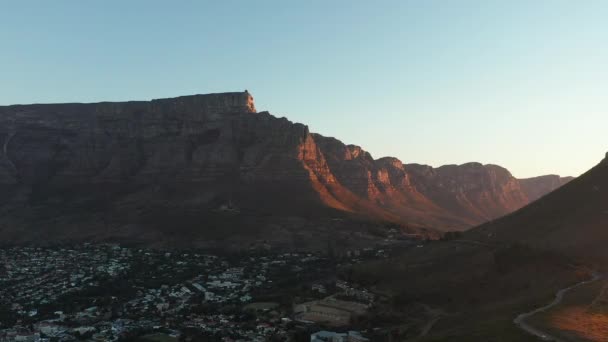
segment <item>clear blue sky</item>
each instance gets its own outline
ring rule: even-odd
[[[248,90],[255,96],[257,108],[307,124],[312,131],[360,145],[377,157],[392,155],[404,161],[438,165],[474,161],[503,165],[519,177],[553,173],[576,176],[597,163],[608,149],[608,1],[496,1],[490,0],[468,1],[284,1],[100,1],[0,1],[0,104],[147,99],[199,93]]]

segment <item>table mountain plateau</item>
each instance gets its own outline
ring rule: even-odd
[[[360,147],[309,132],[307,126],[255,110],[252,96],[246,91],[181,97],[148,101],[17,105],[0,107],[0,190],[0,237],[4,243],[41,242],[77,240],[181,241],[185,243],[233,240],[237,236],[239,241],[285,239],[294,241],[293,234],[305,234],[308,229],[343,225],[346,230],[355,222],[394,222],[412,232],[463,230],[514,211],[569,181],[553,175],[519,181],[501,166],[473,163],[438,167],[404,163],[393,157],[375,159]]]

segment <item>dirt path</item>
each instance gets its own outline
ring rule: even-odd
[[[520,314],[513,320],[514,324],[523,330],[545,341],[565,342],[563,340],[551,335],[550,334],[539,329],[535,328],[528,324],[525,320],[530,317],[536,314],[550,309],[558,305],[562,302],[564,295],[569,291],[580,286],[596,281],[603,277],[598,273],[594,273],[592,278],[590,279],[560,290],[556,294],[555,299],[549,304],[529,312]]]
[[[446,315],[446,314],[443,310],[439,309],[433,309],[429,306],[425,304],[422,304],[427,313],[428,314],[432,317],[424,326],[419,336],[419,337],[423,337],[427,335],[430,331],[434,325],[441,317]]]

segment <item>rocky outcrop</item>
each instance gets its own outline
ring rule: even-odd
[[[557,175],[546,175],[531,178],[521,179],[519,180],[523,190],[526,195],[531,202],[537,200],[543,196],[559,188],[574,179],[574,177],[561,177]]]
[[[412,181],[420,192],[445,210],[463,218],[473,225],[493,219],[520,208],[530,202],[521,188],[519,181],[512,176],[508,170],[496,165],[483,165],[479,163],[468,163],[461,165],[448,165],[437,168],[433,168],[425,165],[411,164],[406,165],[412,176]]]
[[[0,185],[3,195],[0,201],[0,235],[4,240],[112,238],[143,240],[170,238],[222,239],[231,234],[252,234],[263,240],[266,236],[261,226],[272,225],[275,217],[352,217],[401,223],[411,228],[463,229],[505,214],[526,204],[529,199],[517,180],[501,167],[474,163],[436,168],[413,164],[404,165],[400,160],[390,157],[375,159],[359,146],[346,145],[336,139],[310,133],[306,126],[273,116],[267,112],[256,112],[253,98],[248,91],[118,103],[20,105],[0,107]],[[541,193],[544,188],[539,186],[534,193]]]

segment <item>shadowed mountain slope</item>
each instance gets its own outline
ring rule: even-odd
[[[606,246],[608,242],[608,163],[605,158],[601,163],[557,190],[545,196],[522,209],[500,219],[483,225],[470,232],[470,236],[478,238],[496,241],[515,241],[528,243],[541,248],[564,252],[570,255],[608,264],[608,250]]]

